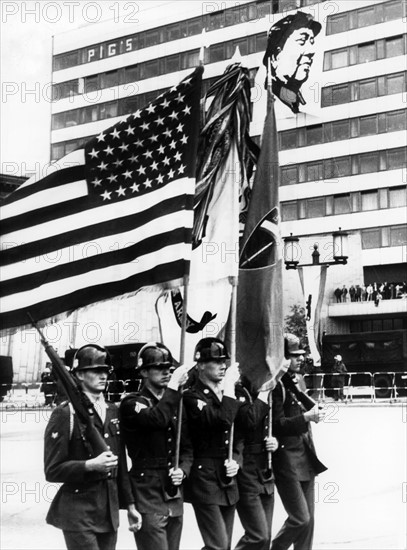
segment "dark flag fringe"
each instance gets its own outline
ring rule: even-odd
[[[225,167],[232,144],[236,143],[239,162],[239,170],[242,175],[241,181],[245,182],[240,190],[240,217],[244,218],[248,205],[249,191],[248,184],[258,157],[259,149],[249,134],[251,116],[250,105],[250,97],[251,89],[249,71],[238,63],[234,63],[227,67],[223,76],[216,80],[208,90],[205,99],[213,98],[205,117],[198,147],[198,160],[194,209],[193,246],[198,247],[205,235],[208,207],[212,197],[215,184]],[[228,177],[226,173],[223,177]]]

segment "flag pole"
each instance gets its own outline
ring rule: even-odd
[[[232,276],[231,279],[232,288],[230,317],[231,321],[229,326],[230,346],[230,356],[232,366],[236,361],[236,329],[237,307],[237,294],[238,276]],[[228,459],[229,461],[233,459],[234,431],[234,421],[231,426],[229,434],[228,453]]]

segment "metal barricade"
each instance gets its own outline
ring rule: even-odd
[[[406,397],[407,395],[407,372],[395,372],[394,375],[394,398],[396,399],[402,397]]]
[[[373,382],[373,376],[371,372],[350,372],[349,375],[349,388],[347,397],[351,402],[355,395],[361,396],[366,395],[370,396],[371,403],[374,401],[375,393]]]
[[[393,372],[374,372],[373,377],[374,393],[375,399],[395,399],[395,379],[394,381],[395,373]]]
[[[313,373],[311,374],[304,374],[304,379],[306,386],[307,390],[306,391],[308,395],[317,401],[325,400],[325,392],[324,381],[325,373]]]

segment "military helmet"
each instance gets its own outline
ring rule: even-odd
[[[136,370],[140,370],[144,368],[155,367],[160,367],[164,368],[173,366],[173,358],[168,348],[164,345],[158,342],[151,342],[144,345],[140,350],[137,356],[137,363]]]
[[[224,343],[219,339],[211,337],[207,337],[199,341],[195,348],[194,356],[194,360],[198,362],[213,361],[223,361],[230,358],[226,347]]]
[[[286,333],[284,336],[285,355],[287,359],[290,355],[303,355],[307,352],[306,351],[302,349],[300,349],[300,342],[299,338],[295,335],[294,334]]]
[[[111,371],[111,358],[109,352],[103,347],[93,344],[89,344],[83,346],[77,350],[74,356],[73,361],[72,371],[86,370],[104,367]]]

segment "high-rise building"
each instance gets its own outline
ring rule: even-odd
[[[253,120],[250,133],[259,140],[264,119],[265,96],[263,87],[256,75],[261,72],[268,31],[272,24],[297,9],[311,13],[323,26],[315,42],[316,52],[309,79],[303,86],[304,104],[298,116],[276,101],[280,148],[282,236],[292,234],[300,238],[301,262],[310,262],[314,243],[318,243],[321,261],[332,258],[329,238],[339,227],[349,233],[348,265],[329,267],[323,307],[324,329],[327,333],[367,333],[398,330],[404,332],[404,357],[407,352],[407,302],[406,298],[407,202],[407,147],[406,63],[407,57],[406,4],[405,0],[342,0],[316,2],[312,0],[242,0],[238,2],[145,2],[138,13],[122,13],[124,17],[57,35],[53,43],[53,90],[51,144],[51,160],[57,160],[126,115],[131,113],[179,81],[198,64],[200,46],[205,42],[205,89],[224,71],[238,45],[243,64],[250,69],[253,80]],[[386,283],[394,285],[377,307],[373,301],[352,302],[338,303],[333,293],[336,288]],[[304,302],[296,271],[286,271],[284,291],[286,314],[292,305]]]

